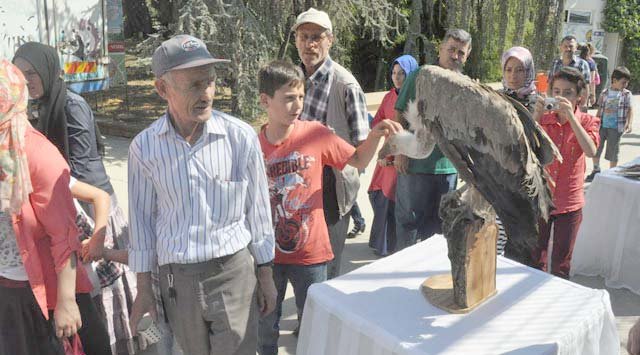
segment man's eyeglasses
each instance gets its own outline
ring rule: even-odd
[[[296,33],[295,36],[296,40],[300,41],[301,42],[306,43],[309,41],[313,43],[318,43],[328,37],[328,36],[325,31],[321,33],[312,34],[300,33]]]

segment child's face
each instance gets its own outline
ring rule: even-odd
[[[290,85],[288,83],[277,89],[272,97],[264,93],[261,94],[261,104],[266,109],[270,124],[276,124],[286,126],[290,125],[298,118],[302,111],[305,92],[304,91],[304,85]]]
[[[579,98],[577,90],[577,85],[571,82],[564,79],[556,79],[553,83],[551,90],[551,96],[554,97],[561,96],[565,98],[571,102],[574,109],[577,106]]]
[[[625,78],[622,78],[618,79],[612,79],[612,81],[611,88],[615,90],[620,91],[626,89],[629,83],[629,80]]]

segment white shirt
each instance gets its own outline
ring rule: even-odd
[[[150,272],[156,263],[163,265],[171,263],[185,264],[202,262],[234,253],[248,246],[258,264],[269,262],[274,258],[274,239],[267,183],[262,153],[256,133],[251,126],[233,117],[214,110],[211,117],[203,127],[203,133],[196,143],[192,146],[176,132],[166,114],[138,135],[131,143],[128,162],[130,234],[129,265],[134,272]]]
[[[11,215],[6,213],[0,212],[0,276],[8,279],[20,281],[28,281],[28,276],[21,257],[14,230]]]

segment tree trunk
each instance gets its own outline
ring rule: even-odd
[[[467,31],[469,31],[470,23],[472,15],[472,9],[469,8],[473,6],[474,2],[470,1],[466,1],[462,1],[461,13],[461,17],[459,23],[459,27]]]
[[[547,42],[548,36],[548,22],[550,6],[552,0],[539,0],[538,5],[534,29],[534,44],[533,49],[534,62],[540,69],[547,68],[549,63],[546,62],[546,56],[547,48],[550,47],[555,49],[555,44],[551,44]]]
[[[378,54],[377,64],[376,68],[375,91],[386,90],[386,79],[388,76],[390,71],[389,71],[384,59],[384,54],[385,50],[383,46],[380,47]]]
[[[405,43],[404,50],[404,54],[409,54],[419,59],[420,52],[418,40],[421,36],[420,37],[422,26],[422,15],[423,9],[422,5],[422,0],[411,0],[411,16],[409,22],[407,39]]]
[[[509,0],[500,0],[500,12],[499,33],[499,37],[497,41],[498,45],[498,54],[501,55],[504,51],[506,46],[506,42],[507,30],[509,22]],[[515,21],[523,22],[526,20],[524,19],[518,19]]]
[[[148,34],[152,32],[153,30],[151,23],[151,19],[147,5],[145,1],[133,0],[123,0],[123,11],[125,19],[124,24],[124,34],[126,38],[128,38],[141,33]]]
[[[547,47],[546,59],[546,63],[550,65],[556,53],[556,48],[558,47],[561,36],[562,27],[561,25],[563,16],[564,8],[564,0],[556,0],[554,6],[555,14],[551,17],[552,21],[549,42],[547,42],[553,44]]]
[[[524,40],[525,30],[525,25],[529,19],[529,5],[528,0],[518,0],[517,14],[515,24],[515,30],[513,44],[519,46],[523,45]]]
[[[457,16],[457,12],[458,10],[456,4],[456,0],[446,0],[447,17],[446,26],[448,28],[454,28],[458,27]]]

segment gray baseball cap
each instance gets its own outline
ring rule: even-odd
[[[230,62],[230,60],[224,59],[213,58],[203,41],[195,37],[184,34],[179,34],[163,42],[155,51],[152,57],[152,68],[154,75],[158,78],[167,72],[172,70],[183,69],[201,66],[219,62]]]

